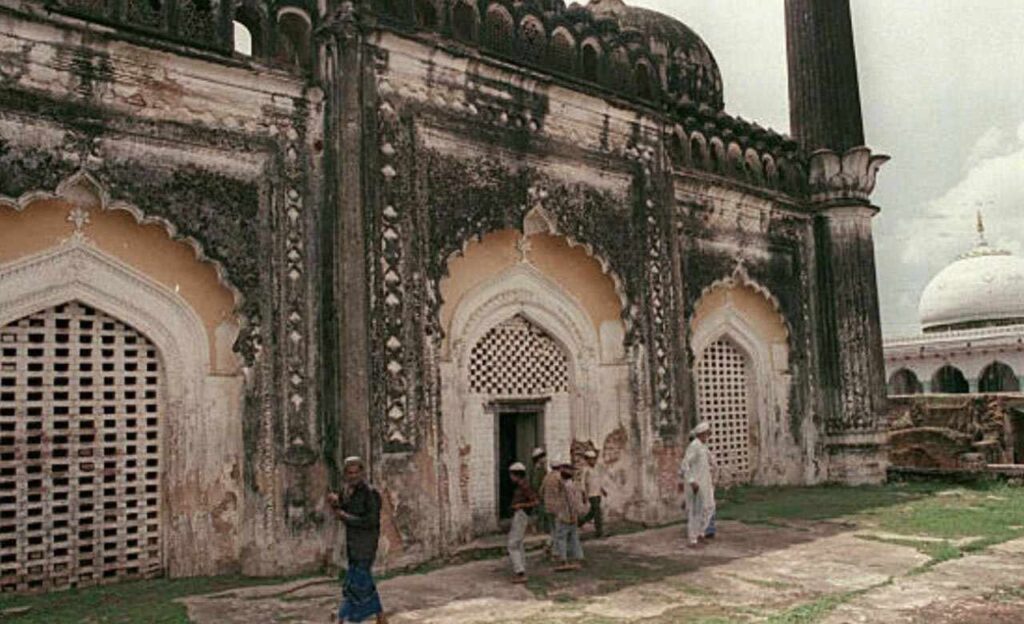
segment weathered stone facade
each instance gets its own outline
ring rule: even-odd
[[[890,403],[889,419],[890,427],[890,462],[893,467],[956,470],[978,470],[990,465],[1022,464],[1024,460],[1024,400],[1018,395],[996,394],[976,394],[968,396],[936,395],[926,396],[904,396],[893,398]]]
[[[725,113],[718,67],[703,42],[681,23],[610,0],[567,8],[558,0],[384,0],[308,5],[290,3],[0,2],[0,263],[0,278],[54,266],[13,290],[0,281],[0,328],[48,306],[79,299],[145,334],[162,354],[167,398],[162,402],[164,569],[175,576],[219,572],[288,573],[339,561],[338,535],[322,501],[344,455],[365,455],[384,498],[383,561],[394,566],[429,559],[498,526],[503,462],[535,442],[563,455],[582,445],[599,449],[610,481],[609,516],[654,523],[678,516],[675,472],[697,416],[720,419],[723,456],[743,450],[730,479],[763,483],[878,480],[885,472],[879,449],[884,391],[868,201],[880,160],[855,143],[812,153],[786,137]],[[232,53],[231,20],[244,24],[253,36],[252,56]],[[730,384],[730,412],[716,412],[719,382]],[[103,287],[88,266],[106,267],[116,286]],[[11,571],[49,584],[46,571]]]

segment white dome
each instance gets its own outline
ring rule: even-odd
[[[1014,256],[1008,252],[991,248],[982,240],[975,249],[959,258],[936,275],[925,288],[919,303],[919,315],[923,329],[936,328],[967,323],[1016,319],[1024,319],[1024,259]]]

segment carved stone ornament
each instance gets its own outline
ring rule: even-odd
[[[811,200],[815,202],[823,202],[846,199],[868,202],[875,186],[877,173],[881,166],[891,158],[885,155],[872,155],[870,148],[861,146],[852,148],[841,155],[831,150],[824,149],[815,151],[810,158],[809,187]]]

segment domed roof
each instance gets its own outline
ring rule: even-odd
[[[662,77],[668,95],[677,101],[705,104],[716,110],[723,110],[724,104],[721,75],[717,63],[705,42],[692,30],[680,21],[656,11],[627,5],[621,0],[591,0],[586,8],[596,17],[613,17],[623,31],[631,30],[642,34],[644,41],[654,55],[658,56],[665,73]]]
[[[979,216],[979,243],[969,252],[964,254],[937,274],[926,287],[919,302],[919,316],[924,332],[992,324],[1005,324],[1011,322],[1024,322],[1024,259],[1014,256],[1010,252],[990,247],[984,237],[984,230]]]

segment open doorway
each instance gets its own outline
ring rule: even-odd
[[[1024,410],[1017,408],[1011,408],[1009,411],[1010,414],[1012,435],[1011,440],[1013,456],[1013,463],[1018,464],[1024,464]]]
[[[495,408],[497,423],[497,464],[499,503],[499,519],[505,519],[511,516],[510,506],[514,488],[508,476],[508,467],[515,462],[521,462],[525,466],[530,467],[532,449],[543,445],[543,403],[532,402],[496,403]]]

